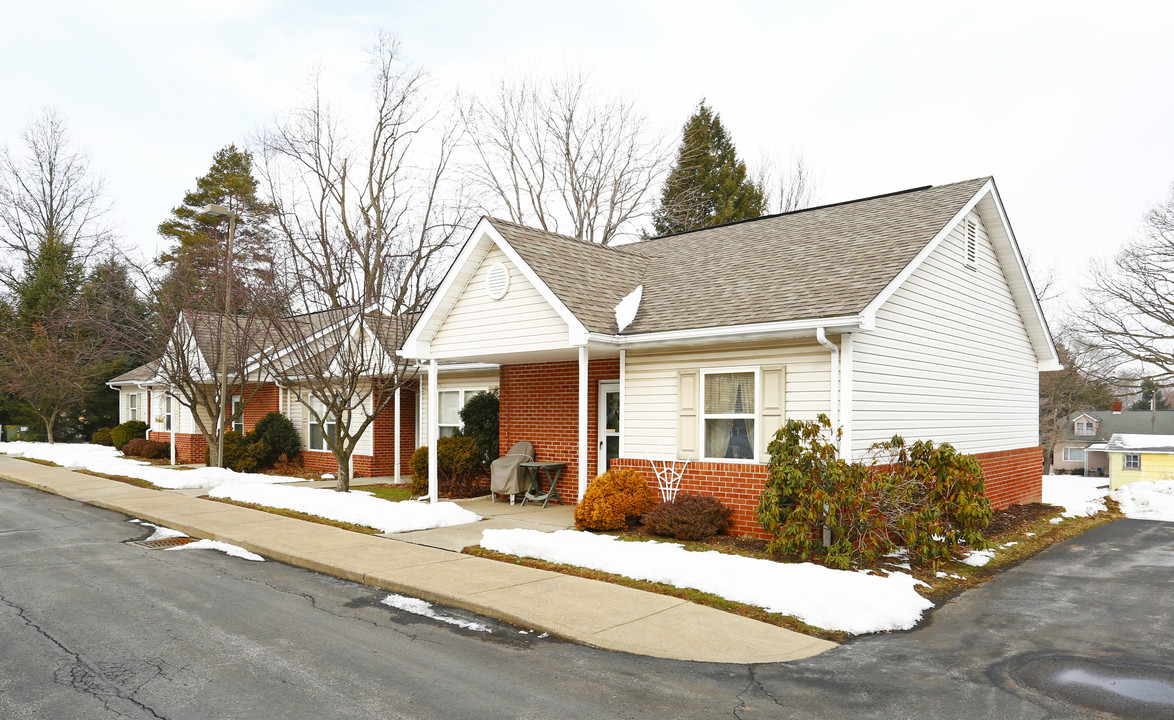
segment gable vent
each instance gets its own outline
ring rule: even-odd
[[[976,269],[976,262],[977,230],[976,223],[968,218],[965,222],[964,253],[964,262],[967,268],[972,269]]]
[[[486,276],[485,285],[487,295],[494,300],[499,300],[505,296],[508,291],[510,283],[510,274],[509,269],[503,262],[497,262],[490,267]]]

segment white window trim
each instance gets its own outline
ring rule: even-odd
[[[1139,471],[1141,468],[1141,455],[1138,453],[1124,453],[1123,468],[1125,470],[1135,470]],[[1131,466],[1130,458],[1135,458],[1135,463]]]
[[[163,431],[171,431],[174,420],[173,407],[174,400],[170,394],[165,393],[162,398],[163,414],[164,421],[163,426]]]
[[[482,392],[488,393],[491,388],[485,387],[450,387],[438,388],[438,395],[448,392],[458,392],[458,408],[463,409],[467,401],[470,394],[474,394]],[[452,424],[441,423],[439,416],[439,406],[440,404],[438,396],[437,406],[438,416],[437,418],[438,438],[444,436],[440,434],[440,428],[451,427],[455,427],[458,433],[463,431],[463,422]]]
[[[330,451],[326,438],[331,431],[326,429],[338,424],[335,422],[327,422],[320,424],[315,417],[313,412],[307,403],[303,403],[306,407],[307,428],[306,441],[307,449],[314,451]],[[311,428],[318,425],[321,429],[322,443],[322,447],[314,447],[312,440],[313,434]],[[318,410],[320,415],[325,415],[325,404],[315,398],[308,398],[308,403],[315,403],[322,407]]]
[[[759,438],[761,423],[761,366],[738,366],[730,367],[701,368],[699,372],[700,385],[697,400],[698,434],[698,447],[701,461],[743,464],[762,464],[760,459]],[[752,372],[754,376],[754,413],[744,413],[740,415],[711,415],[705,412],[705,390],[706,376],[712,374],[726,374]],[[710,418],[752,419],[754,423],[754,430],[751,434],[751,458],[746,459],[726,458],[712,458],[705,455],[707,445],[705,432],[706,422]]]
[[[1077,420],[1074,426],[1074,434],[1078,436],[1092,436],[1096,434],[1095,424],[1089,421]]]
[[[240,394],[232,397],[230,408],[230,414],[235,415],[237,403],[241,403],[241,417],[237,420],[233,420],[231,424],[231,429],[238,432],[243,435],[244,433],[244,423],[243,414],[244,408]],[[238,424],[240,429],[237,429]]]
[[[128,396],[128,416],[127,414],[128,421],[137,421],[139,418],[139,393],[130,393]]]
[[[1081,447],[1069,446],[1063,447],[1063,461],[1068,462],[1083,462],[1085,458],[1085,449]],[[1079,451],[1081,456],[1078,458],[1070,457],[1071,454],[1074,454],[1074,451]]]

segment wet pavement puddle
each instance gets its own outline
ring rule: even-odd
[[[1174,718],[1174,668],[1147,664],[1111,663],[1073,656],[1050,656],[1029,660],[1010,672],[1019,684],[1044,693],[1062,702],[1131,718]]]

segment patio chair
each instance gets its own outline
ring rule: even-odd
[[[514,500],[514,495],[525,492],[528,486],[528,478],[519,465],[524,462],[533,462],[535,458],[535,450],[532,442],[522,441],[514,444],[508,453],[495,460],[490,464],[491,477],[491,501],[495,502],[495,494],[509,495],[512,505]]]

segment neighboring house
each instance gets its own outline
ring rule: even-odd
[[[826,414],[843,430],[842,453],[857,458],[893,435],[944,442],[977,456],[985,471],[987,494],[996,507],[1040,499],[1041,452],[1038,435],[1038,372],[1059,369],[1056,351],[993,179],[985,178],[787,213],[619,246],[605,247],[487,217],[476,226],[400,352],[426,363],[432,382],[441,384],[446,363],[489,363],[499,367],[501,448],[525,439],[535,443],[539,460],[567,463],[560,494],[581,499],[590,478],[612,466],[640,468],[654,483],[654,462],[686,463],[681,490],[711,494],[735,509],[735,533],[761,534],[753,515],[767,472],[767,444],[784,421]],[[432,418],[447,415],[438,395],[424,395],[425,437],[437,437],[443,430]]]
[[[1163,434],[1174,434],[1174,411],[1141,411],[1121,410],[1121,401],[1116,401],[1112,411],[1079,411],[1071,414],[1066,431],[1056,443],[1053,452],[1053,471],[1073,472],[1078,470],[1090,475],[1108,475],[1110,471],[1110,460],[1105,445],[1114,434],[1146,435]]]
[[[1134,434],[1114,434],[1105,445],[1105,451],[1108,456],[1108,472],[1110,479],[1110,489],[1114,490],[1128,483],[1143,481],[1167,481],[1174,480],[1174,435]]]
[[[120,392],[120,423],[135,419],[149,424],[148,437],[173,444],[177,463],[205,463],[207,442],[197,425],[193,409],[202,406],[168,383],[165,377],[176,377],[179,370],[208,379],[199,386],[211,396],[215,393],[219,345],[212,337],[216,316],[188,311],[181,313],[164,357],[111,379],[107,384]],[[229,374],[234,400],[226,415],[233,431],[250,432],[258,420],[273,411],[289,416],[302,439],[302,459],[307,466],[324,472],[337,470],[337,463],[323,440],[330,427],[321,428],[298,396],[298,386],[283,387],[267,380],[256,365]],[[361,439],[352,458],[355,476],[403,475],[421,434],[418,382],[414,380],[400,389],[398,402],[392,400],[388,410],[378,416]],[[460,429],[459,410],[468,394],[497,387],[496,367],[475,363],[446,366],[439,383],[444,435]],[[354,310],[299,315],[287,320],[302,330],[283,337],[310,338],[330,325],[354,319]],[[242,327],[229,328],[237,340],[228,344],[245,347],[245,352],[229,353],[230,364],[236,369],[243,359],[265,346]],[[383,337],[382,341],[395,347],[398,339]],[[211,417],[204,425],[213,428],[217,422]],[[281,351],[281,347],[268,347],[269,352]],[[182,362],[183,368],[165,366]]]

